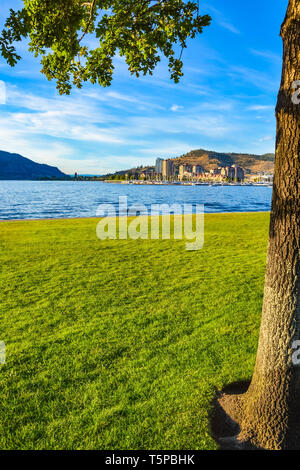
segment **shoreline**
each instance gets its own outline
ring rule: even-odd
[[[226,187],[230,186],[245,187],[273,187],[273,183],[263,183],[241,182],[232,182],[224,183],[212,181],[210,182],[200,182],[202,183],[196,182],[149,182],[137,181],[135,182],[112,180],[99,181],[106,184],[117,184],[133,186],[193,186],[207,186]]]
[[[230,182],[208,181],[204,182],[190,181],[171,181],[169,182],[165,181],[161,182],[137,180],[133,181],[117,180],[96,180],[88,179],[76,180],[68,179],[64,180],[60,179],[46,180],[19,180],[3,179],[5,180],[0,180],[0,182],[47,182],[45,183],[53,182],[68,182],[79,183],[83,182],[96,183],[100,183],[117,185],[140,186],[175,186],[179,187],[186,186],[205,186],[226,187],[230,187],[234,186],[239,187],[273,187],[273,183],[269,182],[264,182],[260,183],[248,181],[240,182]]]
[[[80,220],[92,220],[97,219],[101,220],[105,217],[93,216],[89,216],[85,217],[81,216],[82,217],[66,217],[44,218],[40,218],[8,219],[0,219],[0,223],[13,222],[26,222],[49,221],[66,221],[71,220],[69,221]],[[241,215],[260,214],[264,214],[272,212],[270,209],[265,211],[244,211],[222,212],[205,212],[203,216],[212,215],[228,215],[237,214]],[[170,214],[171,216],[182,215],[184,214]],[[160,214],[159,216],[161,217],[169,214]],[[195,215],[195,213],[191,214],[185,214],[188,215]],[[146,216],[151,217],[151,214]],[[116,216],[118,218],[122,216]],[[130,218],[136,216],[131,216]]]

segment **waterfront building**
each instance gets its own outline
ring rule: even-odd
[[[165,161],[161,158],[157,158],[156,161],[155,170],[157,174],[162,174],[163,172],[163,161]]]
[[[243,181],[245,176],[244,174],[244,170],[240,167],[237,165],[233,165],[231,166],[227,166],[222,168],[221,170],[221,174],[222,176],[231,180],[239,181]]]
[[[179,166],[178,180],[179,179],[180,181],[187,180],[192,180],[194,176],[193,169],[194,168],[190,165],[186,164],[183,164]]]
[[[240,166],[236,165],[232,165],[232,169],[233,168],[235,173],[234,175],[234,179],[237,181],[243,181],[245,177],[244,171]]]
[[[202,173],[202,171],[203,171],[201,166],[199,165],[193,165],[192,169],[192,173],[195,175],[198,175]]]
[[[221,173],[221,168],[214,168],[216,169],[211,169],[210,172],[210,174],[214,176],[216,175],[220,175]]]
[[[165,159],[167,160],[163,160],[162,169],[162,174],[165,179],[168,179],[174,176],[175,171],[174,170],[174,165],[172,160],[170,159]]]

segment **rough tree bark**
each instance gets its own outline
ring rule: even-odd
[[[300,261],[299,257],[300,239],[300,104],[292,101],[293,82],[300,79],[300,0],[290,0],[284,22],[281,29],[281,35],[283,42],[283,63],[282,78],[276,110],[277,128],[275,170],[268,253],[262,319],[256,363],[253,377],[248,391],[241,395],[223,395],[220,399],[220,404],[230,417],[240,425],[240,433],[237,437],[236,443],[242,448],[250,443],[260,448],[269,449],[300,449],[300,367],[295,366],[292,360],[293,342],[300,339]]]

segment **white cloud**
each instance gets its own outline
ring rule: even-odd
[[[107,97],[122,101],[130,102],[131,103],[135,103],[139,101],[135,98],[135,97],[127,95],[112,91],[108,92],[106,94]]]
[[[172,105],[170,109],[172,112],[176,112],[181,110],[182,108],[183,110],[183,106],[180,106],[176,104],[175,104],[173,105]]]
[[[191,149],[191,145],[187,142],[183,142],[179,141],[175,142],[173,141],[168,141],[160,143],[159,145],[155,145],[148,148],[141,149],[138,151],[142,154],[146,154],[152,155],[154,154],[158,156],[167,157],[174,157],[186,153]]]
[[[233,66],[229,69],[228,74],[234,78],[238,79],[248,83],[264,91],[275,92],[278,88],[279,78],[274,80],[272,76],[263,72],[250,68],[242,66]]]
[[[5,81],[4,83],[1,79],[0,81],[0,105],[2,105],[6,104],[6,88]]]
[[[247,108],[246,109],[250,111],[261,111],[274,109],[274,105],[252,105],[254,106],[250,106]]]
[[[254,55],[262,57],[277,64],[282,62],[282,57],[278,54],[276,54],[270,51],[260,50],[250,49],[250,52]]]
[[[213,18],[219,25],[220,26],[235,34],[240,34],[240,32],[228,19],[221,11],[203,2],[200,6],[202,10],[207,12],[210,13]]]
[[[235,34],[240,34],[240,31],[232,25],[232,24],[225,21],[221,21],[220,20],[219,25],[226,29]]]
[[[275,138],[276,137],[272,136],[269,135],[264,137],[260,139],[259,138],[259,142],[266,142],[275,140]]]
[[[120,144],[126,142],[118,136],[118,130],[114,130],[114,126],[119,123],[119,118],[96,105],[93,100],[85,101],[77,96],[73,98],[50,99],[31,94],[21,93],[16,88],[9,88],[8,97],[8,105],[23,109],[25,111],[7,111],[4,107],[0,119],[0,123],[3,129],[13,129],[16,135],[22,136],[43,135],[57,138],[70,139],[76,141],[85,141],[97,143],[103,142],[113,144]],[[111,128],[107,128],[107,123],[111,123]]]

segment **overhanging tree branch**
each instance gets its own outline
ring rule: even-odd
[[[94,0],[90,3],[84,3],[83,6],[86,5],[90,5],[90,13],[86,28],[84,32],[79,40],[79,44],[80,43],[88,32],[90,26],[91,26],[94,10],[96,2],[96,0]]]
[[[10,65],[14,65],[21,58],[16,54],[14,43],[29,35],[29,50],[37,56],[41,56],[42,71],[49,80],[56,80],[59,93],[69,93],[73,85],[80,88],[84,82],[98,83],[102,86],[110,86],[114,71],[113,58],[118,53],[124,57],[130,73],[138,76],[152,73],[164,55],[168,60],[171,79],[177,82],[183,74],[182,69],[183,65],[181,59],[176,59],[174,49],[178,43],[182,50],[186,45],[186,40],[202,33],[204,27],[210,24],[211,18],[207,15],[200,16],[198,0],[156,0],[93,0],[89,2],[83,2],[79,0],[37,0],[33,2],[26,2],[24,9],[17,12],[12,12],[6,23],[6,27],[0,38],[0,42],[3,46],[2,55]],[[87,34],[93,32],[98,41],[98,45],[91,48],[84,40]]]

